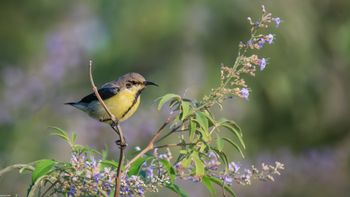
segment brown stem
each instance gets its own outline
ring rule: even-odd
[[[117,175],[115,179],[116,184],[115,187],[115,192],[114,197],[118,197],[120,193],[121,177],[123,176],[122,171],[122,167],[124,160],[124,153],[126,145],[125,140],[122,129],[121,128],[119,124],[118,120],[110,111],[106,105],[98,92],[98,90],[93,80],[92,71],[92,62],[90,59],[89,66],[89,75],[92,88],[100,104],[101,104],[112,121],[111,125],[112,129],[116,132],[119,137],[120,141],[119,140],[120,153],[118,166],[117,171]]]
[[[154,148],[167,148],[171,147],[184,146],[195,145],[195,143],[180,143],[176,144],[167,144],[158,146],[154,146]]]
[[[160,135],[162,130],[168,125],[171,120],[170,116],[167,121],[163,123],[163,124],[153,136],[147,146],[139,153],[127,163],[125,167],[126,169],[130,167],[130,165],[136,161],[137,159],[141,157],[149,151],[153,150],[155,148],[154,146],[155,142]]]

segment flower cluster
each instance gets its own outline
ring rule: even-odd
[[[103,167],[102,160],[96,161],[94,157],[88,157],[86,153],[73,153],[72,156],[69,167],[60,169],[59,171],[57,183],[55,190],[60,193],[68,193],[68,196],[74,196],[109,195],[114,188],[115,180],[116,175],[115,170],[110,167]]]
[[[211,93],[203,98],[203,103],[207,103],[207,106],[212,106],[213,104],[217,104],[221,105],[224,100],[233,96],[237,96],[246,100],[248,100],[250,90],[246,84],[244,78],[242,78],[243,74],[247,74],[251,76],[255,76],[257,70],[263,71],[266,67],[268,63],[267,58],[261,57],[254,53],[248,56],[248,52],[261,49],[267,44],[272,45],[275,39],[275,35],[271,33],[264,33],[264,29],[268,29],[273,22],[276,28],[278,28],[282,20],[278,17],[273,17],[271,13],[267,12],[264,6],[262,6],[262,15],[259,20],[255,21],[250,17],[247,18],[251,27],[250,34],[250,38],[248,41],[239,43],[239,51],[238,56],[233,66],[221,66],[221,83],[219,87],[212,89]]]
[[[275,165],[267,165],[263,163],[261,164],[261,168],[260,170],[253,165],[250,169],[243,169],[242,171],[240,166],[234,162],[229,163],[227,169],[223,168],[222,164],[217,156],[214,152],[208,152],[208,159],[204,162],[207,175],[211,177],[214,177],[222,180],[225,185],[232,185],[234,182],[241,185],[250,185],[253,180],[270,181],[274,181],[274,175],[280,175],[280,171],[284,169],[284,164],[275,161]],[[196,182],[200,181],[200,177],[194,176],[192,172],[195,167],[192,162],[186,169],[180,162],[176,166],[176,171],[180,178],[186,180],[190,180]]]
[[[116,168],[112,167],[106,167],[106,166],[103,160],[96,160],[93,156],[89,156],[85,153],[73,152],[69,165],[57,170],[58,171],[52,175],[58,178],[54,186],[54,191],[58,193],[66,194],[69,196],[109,196],[114,189],[116,174]],[[169,148],[166,153],[159,154],[157,149],[155,149],[154,156],[142,165],[140,172],[134,175],[128,175],[128,168],[124,173],[121,179],[121,187],[120,196],[144,196],[146,192],[158,192],[160,188],[170,184],[170,178],[166,169],[165,169],[161,160],[170,161],[172,155]]]

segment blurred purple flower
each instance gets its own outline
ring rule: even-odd
[[[281,19],[278,17],[274,18],[272,18],[272,21],[274,21],[277,28],[278,28],[281,22]]]
[[[269,34],[265,36],[267,37],[265,38],[268,43],[271,44],[273,43],[274,38],[273,34]]]
[[[263,58],[259,60],[259,63],[260,71],[264,70],[267,64],[267,60],[264,58]]]
[[[249,94],[249,90],[246,88],[242,88],[240,91],[240,93],[242,97],[243,98],[247,100],[248,100]]]

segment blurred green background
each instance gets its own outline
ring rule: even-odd
[[[0,168],[16,163],[30,162],[42,158],[69,159],[70,154],[67,144],[49,135],[49,126],[57,126],[70,132],[77,131],[79,143],[101,149],[108,144],[113,154],[118,150],[114,145],[114,133],[106,126],[94,121],[81,112],[63,104],[69,101],[74,101],[91,92],[88,76],[88,60],[94,60],[95,82],[100,85],[130,71],[135,71],[160,84],[160,88],[149,88],[144,92],[141,107],[131,119],[123,124],[129,147],[142,146],[164,118],[165,112],[156,112],[155,98],[170,92],[199,99],[218,83],[220,63],[233,64],[239,41],[247,39],[249,28],[246,18],[260,16],[260,5],[264,4],[274,15],[282,18],[283,22],[276,32],[277,39],[274,45],[268,46],[259,54],[270,59],[267,69],[248,82],[253,91],[248,102],[237,99],[228,101],[220,115],[236,120],[243,129],[247,146],[247,159],[243,160],[233,151],[231,158],[246,166],[263,162],[270,163],[277,160],[285,164],[286,169],[275,183],[256,182],[251,186],[232,186],[239,196],[348,196],[350,192],[350,90],[350,0],[269,0],[171,1],[84,0],[70,1],[66,0],[56,1],[43,0],[25,1],[1,0],[0,8]],[[14,172],[0,178],[0,194],[24,195],[31,178]],[[185,189],[193,196],[208,196],[208,192],[201,185],[183,182]],[[174,195],[167,190],[154,196]]]

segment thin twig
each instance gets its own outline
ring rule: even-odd
[[[126,145],[125,140],[122,129],[121,128],[119,124],[119,120],[112,114],[106,105],[101,97],[95,84],[93,80],[92,71],[92,62],[90,59],[89,66],[89,75],[92,88],[99,102],[103,107],[108,115],[109,115],[112,122],[111,125],[112,129],[116,132],[119,137],[120,142],[119,144],[120,150],[119,161],[117,171],[117,175],[115,179],[116,184],[115,185],[115,192],[114,197],[118,197],[120,193],[120,186],[122,174],[122,167],[124,160],[124,153]]]
[[[154,146],[154,148],[166,148],[173,147],[182,146],[186,146],[195,145],[195,143],[179,143],[177,144],[167,144],[158,146]]]
[[[9,166],[1,170],[0,171],[0,177],[4,174],[15,169],[24,169],[22,168],[28,169],[33,171],[34,169],[33,165],[32,167],[31,164],[15,164],[10,166]]]
[[[163,123],[163,124],[153,136],[148,144],[143,150],[127,163],[125,167],[126,169],[130,167],[130,165],[136,161],[137,159],[141,157],[149,151],[153,150],[155,142],[160,135],[162,130],[170,123],[171,119],[170,116],[167,121]]]
[[[118,120],[116,118],[110,111],[106,105],[98,92],[98,90],[94,82],[92,74],[92,60],[90,60],[89,63],[89,76],[92,88],[99,102],[103,107],[107,113],[110,117],[110,118],[112,121],[113,122],[118,123]]]

